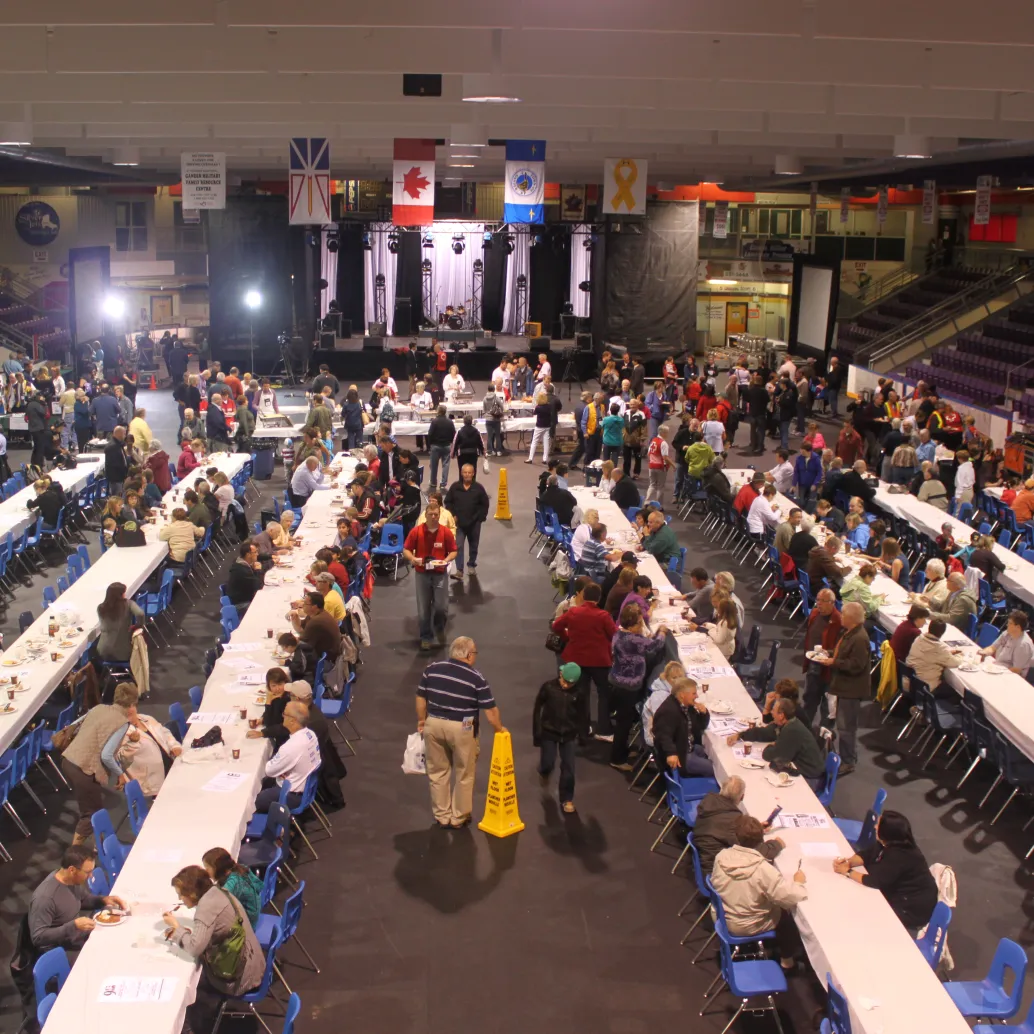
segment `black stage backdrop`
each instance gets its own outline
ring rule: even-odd
[[[351,320],[353,336],[363,336],[365,325],[364,296],[365,292],[364,279],[364,252],[362,244],[363,229],[361,225],[350,223],[339,224],[339,243],[336,291],[336,296],[344,319]]]
[[[609,223],[601,246],[597,244],[593,258],[593,329],[596,340],[605,340],[643,350],[651,343],[654,348],[678,352],[695,344],[696,288],[698,264],[697,203],[648,204],[646,218],[640,223],[642,234],[630,233],[627,226],[615,233],[615,223]]]
[[[315,307],[309,293],[314,286],[313,267],[318,268],[318,250],[306,244],[307,229],[289,226],[286,196],[228,197],[226,209],[208,211],[211,344],[215,359],[225,355],[237,365],[249,365],[252,321],[254,328],[256,372],[271,370],[280,357],[276,337],[282,331],[291,331],[297,319],[296,331],[306,341],[312,341]],[[244,296],[251,288],[261,292],[262,304],[254,313],[244,305]]]
[[[423,259],[422,233],[418,231],[407,231],[399,233],[399,251],[397,256],[396,279],[396,297],[407,297],[411,298],[412,328],[412,335],[416,336],[425,315],[422,310],[421,272],[420,265]],[[395,299],[387,299],[388,307],[393,308]]]
[[[543,334],[552,338],[560,338],[559,315],[564,302],[568,300],[570,273],[570,258],[571,236],[564,231],[547,234],[543,242],[530,248],[529,321],[541,323]]]
[[[493,236],[493,247],[483,250],[484,272],[482,299],[482,327],[496,333],[502,333],[506,270],[508,257],[499,234]]]

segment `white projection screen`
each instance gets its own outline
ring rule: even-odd
[[[789,343],[793,352],[822,357],[826,355],[830,345],[837,306],[839,282],[839,270],[832,266],[818,261],[808,256],[795,256],[790,319],[790,332]]]

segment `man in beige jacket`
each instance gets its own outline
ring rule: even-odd
[[[711,879],[724,907],[729,933],[738,936],[751,936],[775,930],[775,942],[783,969],[791,969],[794,964],[794,955],[800,950],[800,939],[791,912],[797,903],[807,898],[805,873],[799,868],[791,880],[785,879],[778,870],[759,850],[764,841],[764,826],[760,821],[747,814],[736,820],[735,832],[737,844],[717,853]]]
[[[957,712],[961,710],[960,697],[951,687],[943,684],[944,670],[958,667],[961,661],[942,640],[947,625],[943,617],[935,617],[929,624],[926,632],[915,639],[909,651],[906,662],[915,672],[917,678],[926,683],[935,697]]]

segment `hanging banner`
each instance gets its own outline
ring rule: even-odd
[[[985,225],[989,223],[991,207],[991,193],[992,177],[987,175],[977,177],[977,185],[974,216],[974,225]]]
[[[708,207],[706,200],[702,199],[698,201],[698,236],[705,236],[706,226],[706,222]]]
[[[877,206],[877,224],[881,226],[886,222],[888,209],[889,193],[889,188],[885,186],[879,187]]]
[[[584,185],[562,185],[560,197],[561,220],[579,222],[584,219],[586,200],[586,189]]]
[[[545,182],[545,140],[507,140],[506,147],[504,206],[504,221],[508,223],[525,224],[541,224],[545,222],[544,188]]]
[[[850,202],[851,198],[851,191],[849,187],[845,187],[841,189],[840,200],[840,204],[839,221],[842,225],[848,222]]]
[[[329,141],[325,138],[291,138],[289,150],[289,221],[291,225],[325,225],[331,222]]]
[[[433,222],[435,183],[435,141],[431,139],[405,139],[395,138],[394,143],[392,210],[392,222],[398,226],[418,226],[429,225]]]
[[[933,179],[924,181],[922,205],[922,223],[928,225],[934,224],[936,220],[937,210],[937,200],[936,183]]]
[[[641,215],[646,213],[647,174],[647,159],[621,158],[607,158],[604,163],[603,190],[600,209],[603,213],[619,215]]]
[[[226,170],[225,153],[205,152],[181,153],[181,170],[182,204],[185,209],[222,209],[226,207]]]
[[[712,234],[713,238],[723,239],[727,238],[728,224],[728,201],[720,200],[715,202],[713,229]]]

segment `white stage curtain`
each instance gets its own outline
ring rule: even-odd
[[[518,325],[516,302],[516,282],[519,275],[527,276],[527,288],[526,299],[530,306],[530,258],[531,236],[530,226],[510,226],[514,239],[514,251],[508,256],[505,287],[504,306],[503,333],[513,335],[524,335],[524,325]],[[529,310],[526,305],[525,312],[525,321]]]
[[[330,301],[336,299],[338,260],[338,253],[329,251],[327,247],[328,234],[337,230],[334,226],[323,227],[320,235],[321,253],[320,277],[327,282],[327,287],[321,290],[320,296],[319,315],[321,319],[327,313]]]
[[[483,258],[484,223],[447,222],[434,222],[430,231],[434,240],[434,249],[422,249],[424,257],[431,258],[432,268],[431,297],[432,311],[424,315],[433,320],[450,305],[454,307],[464,306],[469,314],[471,305],[473,261]],[[464,250],[459,255],[453,251],[453,238],[462,235]]]
[[[576,317],[588,317],[590,313],[590,294],[579,289],[579,284],[591,279],[591,251],[586,245],[590,238],[592,227],[588,224],[579,224],[573,227],[571,238],[571,253],[569,299],[573,307],[573,312]]]
[[[395,297],[397,255],[388,251],[388,237],[392,223],[370,223],[368,229],[372,249],[364,252],[364,314],[367,330],[375,321],[375,277],[379,274],[383,274],[385,278],[386,334],[392,335]]]

